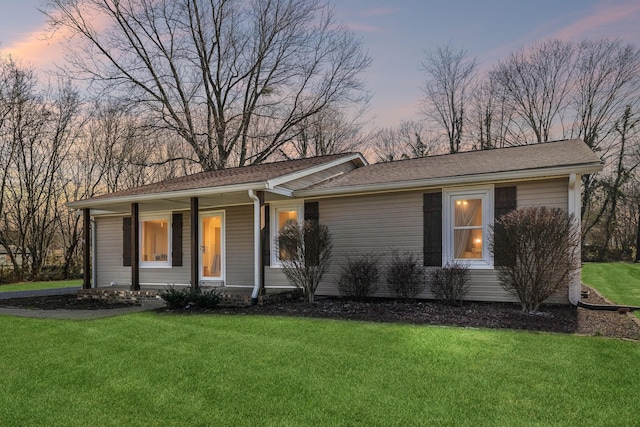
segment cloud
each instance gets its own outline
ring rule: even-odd
[[[20,39],[1,49],[0,52],[4,55],[10,55],[14,58],[20,60],[40,69],[49,69],[64,60],[64,54],[61,41],[65,37],[60,33],[56,33],[52,35],[47,35],[43,26],[41,29],[26,34]]]
[[[346,28],[355,32],[375,33],[381,30],[378,26],[367,24],[353,22],[351,23],[347,23],[345,24]]]
[[[364,11],[364,15],[369,17],[374,16],[384,16],[394,14],[397,12],[397,9],[387,8],[374,8],[372,9],[368,9]]]
[[[589,34],[599,33],[605,30],[614,37],[623,35],[621,31],[628,33],[624,29],[626,25],[632,22],[637,23],[640,18],[640,2],[634,0],[616,4],[612,1],[605,1],[593,7],[589,14],[585,16],[573,23],[553,33],[552,37],[566,40],[586,38]]]

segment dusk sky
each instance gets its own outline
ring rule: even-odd
[[[552,37],[568,40],[597,39],[603,37],[618,38],[640,46],[640,0],[396,0],[392,2],[379,0],[332,0],[338,18],[360,36],[374,62],[366,75],[368,87],[373,93],[371,112],[375,117],[373,124],[380,126],[394,126],[401,120],[418,117],[418,104],[422,95],[420,90],[423,74],[419,69],[425,51],[451,42],[455,48],[463,48],[478,59],[481,67],[489,68],[517,47],[539,40]],[[0,50],[40,69],[53,68],[53,64],[65,62],[55,40],[45,40],[45,17],[36,9],[41,5],[41,0],[0,0],[2,7],[0,17]]]

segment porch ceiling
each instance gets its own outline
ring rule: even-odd
[[[238,191],[240,192],[221,193],[199,196],[199,209],[227,206],[249,204],[253,203],[249,196],[247,191]],[[139,206],[139,212],[143,213],[163,211],[177,211],[190,209],[190,197],[175,197],[150,200],[144,200],[137,202]],[[100,204],[100,207],[93,210],[92,214],[126,214],[131,212],[131,202],[120,202],[114,199],[113,202],[107,202]],[[288,197],[266,191],[265,194],[265,202],[269,202],[288,199]]]

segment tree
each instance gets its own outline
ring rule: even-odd
[[[536,312],[541,303],[559,290],[561,286],[567,284],[571,273],[578,268],[580,262],[578,249],[580,240],[576,219],[560,209],[541,206],[518,209],[500,217],[492,228],[492,238],[489,245],[495,260],[500,260],[495,267],[502,287],[513,295],[521,302],[523,312]]]
[[[553,128],[562,127],[562,116],[573,87],[574,50],[571,43],[558,40],[547,40],[526,48],[522,48],[513,53],[505,60],[500,62],[490,73],[490,77],[519,121],[514,123],[518,135],[525,135],[525,139],[509,141],[514,144],[526,144],[526,136],[530,134],[535,142],[545,142],[551,140]]]
[[[303,121],[320,113],[329,106],[337,108],[366,99],[361,74],[371,63],[360,42],[346,27],[337,24],[331,8],[320,0],[275,0],[261,1],[215,0],[49,0],[47,14],[53,30],[62,29],[69,34],[68,57],[71,68],[79,77],[89,79],[96,87],[127,100],[152,122],[174,133],[185,141],[204,171],[263,162],[286,145],[297,135],[296,129]]]
[[[469,99],[469,89],[475,73],[477,62],[475,58],[468,58],[466,50],[457,50],[449,44],[443,47],[439,47],[432,51],[427,51],[421,68],[425,73],[426,77],[423,89],[424,95],[423,111],[426,116],[431,119],[446,132],[450,153],[459,152],[464,132],[465,109]]]
[[[58,236],[56,225],[62,202],[61,193],[66,181],[62,175],[64,162],[77,135],[74,124],[79,114],[80,103],[78,94],[68,81],[61,81],[54,87],[50,85],[41,90],[33,69],[20,66],[9,59],[4,65],[7,79],[0,83],[8,88],[9,97],[3,101],[10,103],[1,131],[8,150],[4,154],[6,160],[2,183],[2,205],[0,209],[0,243],[10,256],[18,280],[23,279],[25,271],[29,268],[31,278],[35,279],[39,277],[53,243]]]
[[[386,162],[405,159],[426,157],[440,152],[437,141],[432,134],[425,129],[423,122],[411,120],[404,120],[396,127],[383,128],[373,131],[369,137],[370,141],[370,148],[376,156],[377,162]]]
[[[303,290],[309,304],[313,303],[316,290],[320,282],[330,266],[332,248],[331,235],[327,227],[312,220],[306,220],[303,224],[293,221],[288,221],[278,234],[278,248],[280,252],[287,255],[281,257],[284,274],[293,285]]]

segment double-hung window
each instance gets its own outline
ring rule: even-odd
[[[272,266],[281,266],[281,259],[285,259],[288,255],[285,250],[279,248],[277,239],[278,235],[284,226],[291,221],[298,222],[302,222],[303,208],[303,204],[297,204],[277,205],[271,205],[271,222],[270,227],[273,232],[272,240],[271,263]]]
[[[170,215],[161,215],[163,216],[144,217],[140,219],[140,267],[171,267],[170,251],[171,247],[171,226]]]
[[[479,187],[475,188],[444,190],[443,256],[445,262],[454,261],[462,262],[473,268],[491,268],[493,264],[488,246],[489,228],[493,221],[493,187]]]

